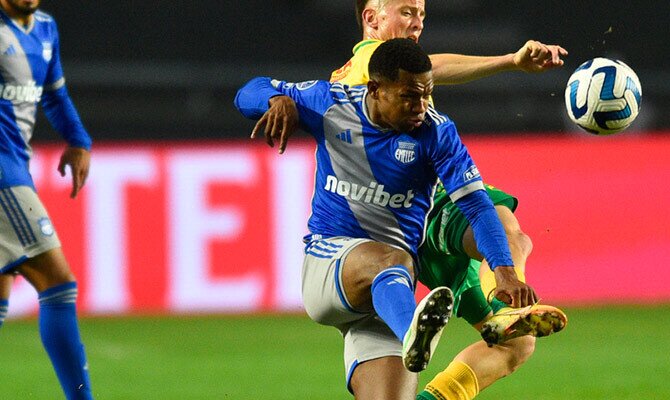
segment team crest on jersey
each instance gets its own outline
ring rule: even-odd
[[[50,42],[42,42],[43,49],[42,53],[43,59],[47,62],[49,62],[52,58],[53,52],[52,47],[52,43]]]
[[[416,147],[417,143],[409,141],[398,141],[396,144],[396,148],[394,152],[395,159],[404,164],[409,164],[413,163],[416,159]]]
[[[40,228],[41,233],[45,236],[52,236],[55,232],[52,224],[49,218],[44,217],[38,220],[38,224]]]

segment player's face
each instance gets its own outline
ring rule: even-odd
[[[389,0],[383,4],[377,15],[378,21],[379,40],[388,40],[396,38],[409,38],[417,42],[423,30],[423,21],[425,17],[425,0]]]
[[[33,14],[38,8],[40,4],[40,0],[1,0],[2,5],[14,12],[21,15],[26,16]]]
[[[376,107],[378,120],[373,121],[382,127],[389,128],[401,132],[408,132],[421,126],[424,121],[433,89],[433,80],[431,71],[419,74],[415,74],[400,70],[398,78],[395,82],[387,81],[378,82],[376,87],[371,90],[377,93],[371,93],[376,101]]]

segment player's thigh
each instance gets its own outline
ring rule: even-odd
[[[420,266],[418,280],[429,288],[433,289],[440,286],[447,286],[454,292],[465,279],[470,263],[470,258],[464,255],[453,255],[442,249],[436,247],[434,242],[426,240],[422,246],[421,245],[418,252],[419,266]]]
[[[402,266],[407,269],[412,279],[414,279],[414,269],[412,256],[404,250],[384,243],[368,241],[357,246],[351,251],[343,262],[342,279],[343,289],[351,305],[356,309],[368,310],[372,308],[371,287],[373,280],[380,272],[391,267]]]
[[[357,400],[375,400],[379,399],[392,400],[410,400],[415,399],[418,382],[417,374],[413,374],[405,369],[401,357],[387,357],[373,360],[360,365],[357,369],[351,385],[352,392]]]
[[[455,311],[457,316],[464,319],[473,326],[483,322],[489,315],[492,315],[492,308],[481,288],[478,271],[479,262],[472,260],[466,280],[458,287],[454,293],[459,300],[458,309]]]
[[[369,314],[370,310],[358,310],[353,307],[343,288],[342,277],[343,264],[350,252],[358,246],[369,241],[365,239],[355,239],[343,237],[335,237],[326,239],[316,240],[309,243],[305,250],[305,256],[302,271],[302,294],[304,307],[308,315],[315,321],[322,324],[341,328],[343,325],[362,318]]]
[[[33,189],[27,186],[17,186],[13,187],[0,189],[0,272],[6,273],[18,270],[22,273],[27,269],[30,276],[35,275],[40,287],[42,286],[42,281],[52,281],[48,276],[54,276],[64,280],[71,274],[60,249],[60,241],[46,210],[39,198]],[[30,269],[35,265],[37,260],[42,266],[41,270],[34,274],[30,274]],[[41,272],[48,275],[44,279],[40,279]]]
[[[35,288],[39,292],[55,286],[69,282],[75,281],[74,275],[71,271],[63,253],[61,248],[59,247],[47,251],[29,259],[25,263],[18,267],[18,270]]]
[[[471,259],[466,256],[455,256],[444,253],[426,244],[420,248],[419,259],[421,267],[418,280],[431,289],[440,286],[448,286],[454,294],[454,315],[467,321],[471,324],[479,322],[489,313],[491,309],[482,292],[478,273],[480,262]]]
[[[350,325],[343,329],[345,365],[347,376],[347,386],[357,399],[413,399],[416,393],[417,375],[406,370],[402,362],[402,346],[389,327],[373,314]]]

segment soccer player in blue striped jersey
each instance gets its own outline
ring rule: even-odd
[[[246,117],[258,120],[251,137],[264,130],[268,145],[279,139],[279,151],[284,152],[288,138],[283,132],[292,132],[292,121],[298,120],[301,127],[312,135],[317,142],[315,187],[303,268],[303,299],[307,313],[317,322],[337,327],[343,334],[347,385],[357,399],[414,399],[418,377],[405,369],[416,372],[426,367],[441,332],[441,323],[431,324],[446,315],[438,309],[444,297],[452,301],[450,291],[437,288],[415,307],[413,289],[418,272],[417,251],[423,239],[426,216],[432,205],[432,196],[438,177],[451,198],[463,212],[473,228],[479,248],[493,267],[499,280],[498,291],[514,298],[537,299],[533,289],[517,279],[505,233],[491,201],[487,196],[478,170],[459,137],[453,122],[429,106],[433,85],[430,59],[416,43],[407,39],[394,39],[381,44],[373,54],[369,63],[370,80],[366,86],[348,87],[338,83],[314,81],[295,84],[263,78],[253,79],[238,92],[234,103]],[[451,302],[446,305],[449,316]]]
[[[39,301],[39,330],[42,341],[67,399],[92,399],[88,367],[78,325],[75,305],[78,286],[61,249],[60,242],[47,213],[36,193],[29,169],[29,163],[32,151],[30,145],[38,103],[40,104],[50,122],[68,144],[61,157],[58,169],[63,176],[68,165],[72,176],[71,198],[75,197],[83,186],[89,171],[91,139],[84,128],[67,92],[60,60],[58,32],[54,18],[38,10],[40,0],[0,0],[0,277],[0,325],[6,315],[12,274],[19,273],[37,289]]]

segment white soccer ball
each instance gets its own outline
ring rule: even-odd
[[[565,93],[565,101],[568,115],[578,126],[591,133],[598,135],[607,135],[619,132],[627,128],[635,119],[639,113],[642,91],[638,77],[632,69],[621,61],[604,58],[595,58],[584,63],[575,70],[568,81]]]

